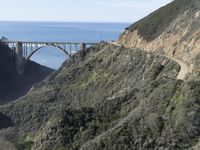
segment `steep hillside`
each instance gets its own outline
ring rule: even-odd
[[[40,83],[34,85],[28,93],[16,101],[0,107],[0,149],[18,149],[22,150],[26,149],[39,150],[136,150],[168,150],[200,149],[200,99],[200,72],[199,68],[200,22],[200,0],[175,0],[170,4],[149,15],[126,29],[117,44],[113,44],[103,42],[96,46],[80,51],[69,60],[65,62],[61,68]],[[184,69],[189,70],[191,66],[193,69],[185,80],[180,80],[179,76],[185,73]]]
[[[0,45],[0,105],[1,105],[10,101],[15,100],[21,96],[28,92],[33,84],[41,81],[52,72],[55,71],[51,69],[40,65],[33,62],[29,61],[27,66],[25,70],[25,74],[22,76],[18,75],[18,74],[15,69],[14,63],[14,59],[11,57],[9,48],[8,47],[4,45]]]
[[[123,47],[118,47],[104,43],[97,46],[78,53],[73,59],[66,62],[59,71],[53,74],[44,81],[36,86],[26,95],[17,101],[1,107],[0,110],[6,117],[8,121],[8,125],[3,127],[0,133],[3,143],[11,143],[21,149],[30,148],[38,150],[43,149],[49,150],[54,149],[79,150],[110,150],[151,149],[182,149],[191,147],[197,145],[200,134],[199,107],[200,109],[198,98],[200,95],[200,82],[192,80],[185,83],[176,79],[180,68],[176,62],[169,59],[164,56],[133,49],[127,49]]]
[[[119,43],[120,43],[127,47],[137,48],[142,49],[146,51],[162,51],[169,56],[173,56],[191,65],[194,71],[199,71],[200,67],[199,61],[200,55],[200,0],[174,0],[173,2],[167,5],[154,12],[143,19],[135,23],[126,29],[124,33],[120,36]]]

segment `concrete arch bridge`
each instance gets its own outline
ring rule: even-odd
[[[1,43],[7,45],[11,50],[11,55],[14,57],[15,61],[15,67],[17,71],[21,76],[24,72],[25,67],[28,61],[31,57],[35,53],[41,49],[45,47],[49,47],[50,46],[55,48],[65,53],[68,58],[69,56],[69,58],[80,50],[83,50],[87,48],[98,44],[96,43],[85,43],[67,42],[44,42],[26,41],[17,41],[1,40]]]

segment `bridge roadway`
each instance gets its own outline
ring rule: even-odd
[[[97,45],[99,43],[88,43],[70,42],[46,42],[28,41],[17,41],[1,40],[0,42],[3,44],[8,45],[11,50],[11,55],[14,57],[15,61],[15,67],[18,72],[18,73],[22,75],[24,72],[24,71],[26,64],[33,54],[39,50],[45,47],[54,47],[63,52],[69,57],[70,57],[74,54],[80,50],[83,50],[89,47]]]

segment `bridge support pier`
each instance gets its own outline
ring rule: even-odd
[[[24,65],[23,54],[23,50],[22,43],[18,42],[16,42],[16,47],[15,62],[15,67],[17,71],[20,75],[23,75],[24,71]]]
[[[32,55],[37,51],[42,48],[46,46],[51,46],[55,47],[64,52],[69,56],[71,56],[73,55],[80,50],[86,50],[87,47],[93,46],[97,44],[98,43],[90,43],[68,42],[35,42],[19,41],[15,42],[17,41],[0,40],[0,43],[4,44],[8,46],[9,46],[12,51],[13,55],[15,68],[18,73],[18,74],[23,75],[23,74],[25,70],[26,64],[29,60]],[[69,50],[66,49],[69,47]]]
[[[80,50],[85,50],[86,48],[86,44],[85,43],[81,43],[80,46]]]

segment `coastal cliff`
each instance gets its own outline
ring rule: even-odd
[[[128,27],[126,29],[121,35],[119,42],[126,47],[137,48],[150,52],[162,52],[169,56],[172,56],[180,60],[181,60],[190,65],[194,72],[196,71],[199,72],[200,66],[199,62],[200,54],[200,37],[199,39],[200,33],[200,0],[175,0],[167,5],[157,10],[141,20],[140,20]]]
[[[61,68],[41,82],[33,86],[28,93],[14,102],[8,104],[0,107],[0,126],[0,148],[9,147],[13,149],[56,150],[134,150],[157,150],[170,149],[174,150],[191,149],[200,149],[200,144],[199,140],[200,132],[200,76],[194,73],[196,70],[189,73],[186,79],[177,78],[182,70],[179,60],[198,68],[198,43],[198,22],[198,16],[199,0],[175,0],[170,4],[162,8],[126,29],[119,40],[117,44],[103,42],[93,47],[81,50],[63,64]],[[180,45],[189,40],[197,39],[192,44],[186,43],[184,50]],[[175,45],[176,49],[172,49]]]

